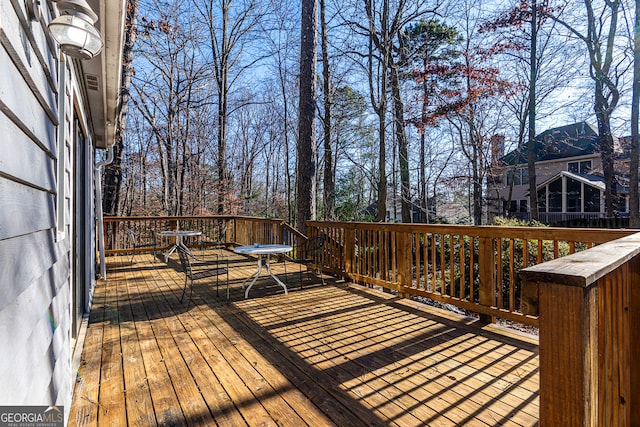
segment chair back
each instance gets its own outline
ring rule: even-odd
[[[186,274],[188,278],[193,279],[192,269],[190,259],[189,261],[189,256],[185,249],[179,246],[178,245],[177,250],[183,271]]]
[[[136,246],[136,239],[134,231],[130,228],[126,228],[125,231],[126,234],[130,244],[132,248],[135,248]]]
[[[315,256],[321,253],[325,242],[326,236],[322,234],[312,238],[308,240],[306,246],[305,257],[308,258]]]

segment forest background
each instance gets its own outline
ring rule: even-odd
[[[301,219],[414,221],[429,222],[448,220],[479,224],[485,220],[486,184],[500,152],[521,148],[543,130],[585,120],[611,136],[637,135],[634,125],[634,81],[640,81],[638,6],[632,1],[524,1],[308,0],[285,2],[270,0],[129,0],[121,114],[114,162],[104,170],[104,213],[112,215],[176,215],[241,214],[281,218],[300,225]],[[311,133],[301,136],[303,84],[311,82]],[[311,194],[307,214],[296,205],[302,192]],[[311,40],[315,57],[304,60],[302,40]],[[315,73],[305,76],[300,65],[309,60]],[[462,213],[443,215],[444,207],[458,206]]]

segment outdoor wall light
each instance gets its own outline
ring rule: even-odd
[[[94,26],[98,19],[98,17],[85,0],[53,0],[57,5],[60,15],[51,22],[48,27],[51,34],[66,55],[84,60],[90,59],[99,54],[103,46],[103,41],[99,32]]]

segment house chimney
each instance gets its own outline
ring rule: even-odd
[[[497,163],[498,160],[504,156],[505,146],[505,136],[501,134],[497,134],[492,136],[490,141],[491,147],[491,163],[493,164]]]

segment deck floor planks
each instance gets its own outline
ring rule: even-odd
[[[356,362],[358,356],[351,353],[351,348],[347,345],[342,348],[350,351],[346,353],[340,352],[328,345],[311,347],[311,352],[316,353],[325,360],[316,362],[319,368],[328,370],[337,367],[340,371],[338,375],[338,386],[344,387],[357,399],[364,399],[368,404],[375,403],[370,409],[378,410],[393,423],[415,425],[420,421],[402,419],[410,415],[420,420],[439,416],[437,410],[423,405],[412,395],[404,392],[391,383],[384,380],[373,373],[366,373],[367,367]],[[444,425],[456,425],[456,420],[441,417],[438,421]],[[375,357],[371,357],[368,361],[376,362]],[[336,323],[332,322],[329,327],[334,327]],[[302,328],[300,334],[307,334]],[[347,381],[341,381],[340,378],[347,378]],[[394,408],[401,412],[393,412]],[[313,331],[317,337],[317,331]],[[387,359],[384,363],[390,363]],[[303,353],[300,349],[295,350]]]
[[[104,289],[97,291],[93,307],[114,278],[131,278],[120,299],[124,303],[128,293],[130,315],[122,305],[123,320],[119,327],[122,357],[136,354],[136,345],[129,340],[137,336],[146,371],[171,379],[171,371],[180,365],[195,387],[192,391],[220,425],[269,425],[387,425],[533,425],[537,424],[538,400],[537,346],[472,327],[467,328],[454,321],[446,323],[439,316],[414,314],[415,307],[402,307],[407,301],[363,288],[309,285],[299,292],[297,280],[289,280],[290,294],[284,298],[281,288],[265,275],[261,276],[252,290],[249,300],[243,300],[240,285],[245,278],[255,272],[255,260],[231,256],[232,301],[228,307],[224,304],[224,291],[216,298],[215,285],[195,284],[193,301],[188,309],[179,300],[184,282],[184,274],[174,271],[175,262],[150,264],[143,255],[136,267],[113,272]],[[197,422],[189,416],[190,410],[180,410],[178,396],[168,405],[178,412],[166,420],[178,425]],[[143,325],[148,328],[160,360],[152,360],[145,352]],[[148,383],[158,423],[162,424],[158,411],[167,406],[157,404],[158,395]],[[134,307],[140,307],[145,319],[135,319],[135,334],[131,333],[132,324],[126,324],[130,316],[136,317]],[[127,362],[122,362],[124,381],[139,376],[140,372],[128,372]],[[230,408],[230,418],[218,417],[220,406]],[[274,273],[283,274],[283,263],[272,263]],[[75,406],[83,400],[74,395],[74,413],[81,414]],[[136,399],[126,400],[123,389],[121,400],[128,405]],[[83,367],[92,359],[83,353]],[[298,273],[288,266],[289,279]],[[158,388],[176,388],[173,382]],[[103,322],[103,329],[114,327],[111,323]]]
[[[150,308],[149,316],[159,317],[150,323],[156,337],[157,343],[168,371],[182,411],[189,425],[210,425],[214,424],[213,418],[190,372],[190,368],[183,357],[181,350],[176,343],[175,335],[183,333],[183,328],[177,322],[173,311],[165,300],[165,294],[157,289],[154,281],[147,281],[149,294],[153,296],[146,301],[146,306]]]
[[[104,325],[104,318],[105,310],[101,309],[104,304],[104,293],[100,292],[94,296],[93,306],[96,308],[89,314],[89,323],[91,327],[87,329],[82,357],[76,378],[76,386],[73,397],[72,405],[75,410],[69,412],[69,425],[76,426],[88,426],[97,424],[98,410],[98,399],[101,365]]]
[[[305,361],[295,356],[287,355],[288,352],[284,351],[283,357],[287,358],[289,363],[294,365],[311,378],[315,383],[315,387],[320,387],[335,399],[346,407],[349,407],[353,417],[359,420],[363,424],[356,424],[355,420],[345,425],[356,425],[377,426],[388,425],[370,411],[365,409],[358,405],[353,405],[353,400],[340,390],[336,389],[332,389],[335,382],[335,378],[329,376],[322,371],[305,363]],[[267,332],[262,331],[258,329],[254,329],[254,333],[263,336],[264,340],[269,340]],[[256,324],[245,324],[249,328],[256,328]]]
[[[492,347],[487,350],[493,354],[488,357],[486,353],[478,353],[477,350],[482,349],[488,344],[485,343],[478,343],[477,336],[473,335],[474,339],[472,340],[465,339],[460,343],[463,345],[457,345],[460,354],[465,353],[467,358],[459,360],[462,365],[451,364],[452,373],[458,373],[460,369],[468,369],[467,362],[477,360],[484,360],[483,364],[481,364],[480,368],[493,367],[498,359],[493,355],[494,351],[497,347]],[[479,383],[476,381],[474,390],[478,390],[478,387],[484,384],[497,384],[497,387],[501,390],[503,389],[502,384],[498,384],[498,379],[493,376],[489,376]],[[380,336],[378,340],[382,344],[386,346],[394,344],[386,336]],[[530,364],[526,361],[526,372],[530,372],[532,370],[537,370],[537,364]],[[508,375],[510,371],[506,369],[494,371],[494,375]],[[522,351],[529,354],[527,360],[536,359],[537,352],[526,351]],[[438,363],[448,363],[450,358],[451,360],[456,361],[452,354],[447,354],[448,358],[444,358]],[[444,341],[449,347],[453,347],[456,342],[456,338],[451,339]],[[472,378],[474,378],[478,371],[470,370],[473,372],[465,372]],[[403,326],[402,331],[410,331],[409,327]],[[469,360],[468,356],[472,356],[480,354],[481,357],[473,357]],[[464,394],[466,400],[470,394],[465,393]],[[525,399],[530,395],[530,393],[526,393]],[[508,364],[509,369],[511,369],[512,364]],[[510,346],[515,350],[518,348]],[[407,353],[408,358],[412,356]],[[402,350],[397,350],[401,353],[402,353]],[[500,352],[496,352],[498,354],[503,354]]]
[[[245,425],[269,425],[267,420],[271,420],[269,413],[254,396],[250,389],[246,385],[243,379],[238,375],[234,369],[232,361],[225,358],[223,353],[219,350],[219,346],[225,343],[214,343],[211,339],[212,332],[215,330],[215,323],[224,319],[216,319],[212,322],[206,322],[189,332],[198,339],[202,353],[207,355],[207,361],[210,368],[216,375],[228,395],[238,408],[243,417]]]
[[[127,298],[123,295],[122,301],[119,305],[119,311],[124,319],[131,319],[127,322],[121,322],[120,326],[124,380],[127,422],[129,425],[152,426],[156,424],[154,410],[142,353],[140,346],[140,340],[137,333],[133,310],[138,307],[132,307],[132,300],[131,296],[134,290],[131,286],[131,280],[126,280],[123,284],[124,289],[129,297]]]
[[[305,401],[313,402],[332,418],[335,423],[340,426],[363,425],[353,419],[353,414],[345,406],[338,404],[335,399],[331,399],[329,394],[316,383],[317,376],[306,374],[304,369],[296,370],[288,361],[287,357],[282,354],[281,346],[256,330],[256,334],[248,334],[248,339],[236,344],[238,348],[246,349],[247,345],[256,349],[261,354],[269,354],[269,361],[265,363],[257,363],[256,367],[269,382],[273,382],[274,377],[280,372],[284,372],[286,376],[300,391],[304,391],[298,398],[301,404]],[[229,316],[226,322],[236,330],[254,326],[246,323],[243,316],[237,314],[239,310],[231,310],[236,313],[236,317]],[[312,418],[306,419],[310,425],[321,425],[329,423],[324,414],[324,421]],[[301,409],[305,414],[309,412],[309,409],[295,407],[300,411]],[[312,417],[317,416],[313,412]]]
[[[139,306],[139,310],[133,310],[133,319],[138,337],[146,374],[146,379],[150,392],[157,425],[186,425],[185,418],[180,407],[179,401],[168,372],[168,368],[162,355],[152,323],[159,321],[150,318],[150,311],[151,307],[147,307],[147,300],[151,290],[145,277],[141,278],[137,277],[131,281],[137,283],[136,292],[132,297],[131,304]]]
[[[466,397],[458,396],[458,398],[462,403],[459,404],[457,409],[461,409],[459,408],[466,405]],[[387,345],[393,345],[386,337],[382,336],[382,341]],[[524,420],[525,425],[530,425],[536,420]],[[366,319],[359,318],[359,324],[366,323]],[[368,345],[368,351],[375,352],[376,349]],[[487,421],[493,424],[494,417],[493,416],[489,418],[488,417]],[[389,359],[382,362],[385,363],[389,363]],[[446,387],[450,387],[452,385],[447,383]],[[404,332],[407,328],[403,328]],[[358,355],[354,355],[357,359]],[[360,351],[357,348],[356,351]],[[477,408],[471,408],[474,410]],[[474,412],[469,412],[472,413]]]
[[[250,335],[246,342],[247,345],[268,356],[269,362],[265,364],[257,364],[256,368],[269,382],[273,382],[278,373],[284,375],[298,391],[300,395],[295,397],[299,404],[295,406],[298,412],[305,415],[305,420],[312,426],[328,425],[347,426],[363,425],[354,419],[353,413],[335,399],[331,397],[329,393],[315,383],[315,378],[306,374],[303,370],[296,369],[290,361],[282,354],[283,350],[279,345],[264,338],[260,333]],[[231,317],[226,321],[235,329],[251,327],[239,318]],[[311,411],[303,406],[306,400],[322,409],[322,416],[318,415],[315,411]],[[244,343],[239,343],[238,348],[244,348]]]
[[[120,342],[120,314],[118,306],[119,300],[118,289],[121,285],[121,280],[113,280],[107,287],[105,303],[105,322],[102,351],[102,364],[99,395],[100,409],[98,416],[98,421],[107,425],[126,425],[126,415],[125,406],[120,403],[124,389],[124,381],[122,365],[122,352]]]
[[[245,383],[257,396],[265,408],[277,422],[281,422],[293,425],[301,425],[305,423],[290,407],[287,399],[280,395],[282,391],[271,388],[268,382],[256,372],[255,366],[259,363],[266,363],[255,350],[245,353],[238,350],[239,344],[245,340],[236,334],[232,337],[224,335],[221,329],[226,323],[217,317],[210,319],[206,318],[203,325],[195,325],[195,329],[209,326],[207,329],[209,337],[214,331],[216,335],[210,341],[214,343],[223,343],[232,342],[232,345],[218,347],[224,358],[243,379]],[[177,301],[173,302],[181,305],[174,307],[177,311],[183,306]],[[205,316],[212,310],[205,310],[201,313]],[[290,389],[291,385],[287,384],[285,389]],[[199,310],[196,306],[192,311]]]
[[[393,393],[386,391],[391,389],[386,383],[380,382],[374,377],[372,381],[366,381],[366,387],[372,387],[372,390],[376,390],[383,395],[385,400],[383,406],[391,401],[403,409],[403,416],[407,408],[417,403],[412,396],[397,392],[395,389]],[[343,362],[351,357],[337,351],[329,346],[324,347],[315,345],[315,347],[310,347],[310,353],[320,353],[325,359],[336,361],[337,366],[342,366],[346,364]],[[355,391],[356,395],[363,393],[361,389],[362,385],[357,382],[363,377],[361,370],[362,366],[353,366],[353,369],[341,369],[350,377],[354,378],[355,383],[352,387],[348,387],[350,390]],[[411,413],[415,416],[422,417],[427,415],[418,410]],[[300,334],[305,335],[308,333],[304,327],[300,327]],[[387,417],[394,420],[399,417],[392,417],[387,413]],[[315,336],[321,335],[317,331],[313,331]],[[302,354],[305,354],[301,349],[295,349]],[[351,361],[348,366],[352,366]]]
[[[247,341],[244,337],[240,338],[235,329],[228,325],[231,315],[223,322],[215,323],[219,333],[217,342],[220,342],[219,337],[224,336],[223,343],[227,339],[246,361],[243,374],[254,384],[248,384],[259,393],[259,398],[264,400],[263,395],[274,394],[268,399],[275,402],[280,406],[284,403],[303,418],[299,418],[289,415],[287,422],[300,423],[306,423],[313,426],[334,425],[323,412],[314,406],[306,396],[279,371],[269,360],[264,358],[265,352],[270,350],[262,347],[262,352],[258,350],[254,344]],[[275,405],[266,405],[268,410]],[[208,313],[203,313],[205,317]]]
[[[176,341],[177,345],[182,348],[186,346],[195,346],[195,350],[192,358],[187,362],[191,371],[197,373],[194,378],[217,424],[223,426],[238,426],[246,424],[240,413],[218,379],[209,362],[211,358],[222,357],[211,351],[207,351],[208,347],[208,337],[202,332],[203,328],[198,322],[198,316],[194,316],[181,314],[180,319],[185,328],[189,331],[191,342],[185,339],[184,335],[179,335]]]

